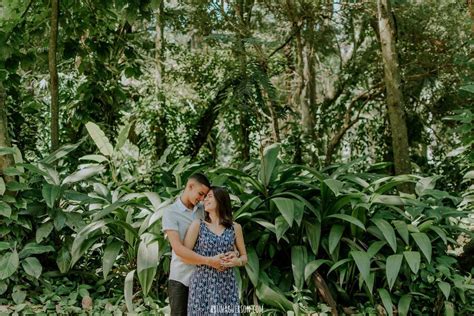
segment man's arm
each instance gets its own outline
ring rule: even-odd
[[[179,235],[178,231],[172,230],[165,230],[167,236],[173,250],[185,263],[197,265],[207,265],[214,268],[218,270],[222,270],[221,263],[221,258],[224,254],[217,255],[213,257],[208,257],[202,256],[185,247],[181,241]]]

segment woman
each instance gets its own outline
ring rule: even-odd
[[[189,289],[188,308],[188,315],[233,314],[240,314],[240,307],[238,295],[238,290],[235,278],[234,270],[229,268],[236,266],[242,266],[246,264],[247,258],[241,226],[232,220],[232,212],[230,198],[228,192],[223,187],[212,187],[204,200],[205,220],[195,220],[188,229],[184,242],[184,246],[201,255],[209,257],[224,253],[228,254],[222,259],[223,272],[204,265],[198,265],[191,278]],[[240,257],[234,254],[235,248],[240,253]]]

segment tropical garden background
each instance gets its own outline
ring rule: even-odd
[[[1,0],[0,11],[0,312],[16,314],[167,314],[166,280],[170,262],[170,247],[160,230],[161,208],[176,197],[190,173],[204,171],[214,184],[227,186],[232,194],[235,218],[243,227],[250,260],[246,267],[236,270],[242,304],[259,306],[265,315],[344,314],[373,315],[470,315],[474,314],[473,247],[473,129],[473,60],[474,4],[472,0],[375,0],[371,1],[315,0],[81,0]]]

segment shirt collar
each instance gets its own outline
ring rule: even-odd
[[[181,196],[178,196],[175,203],[176,203],[177,206],[180,211],[184,212],[189,211],[193,212],[195,210],[191,209],[188,209],[184,204],[181,199]]]

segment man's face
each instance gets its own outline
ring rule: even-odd
[[[190,201],[194,206],[198,204],[199,202],[203,201],[205,197],[209,191],[208,187],[198,182],[193,182],[191,185],[190,196],[189,194],[190,200]]]

